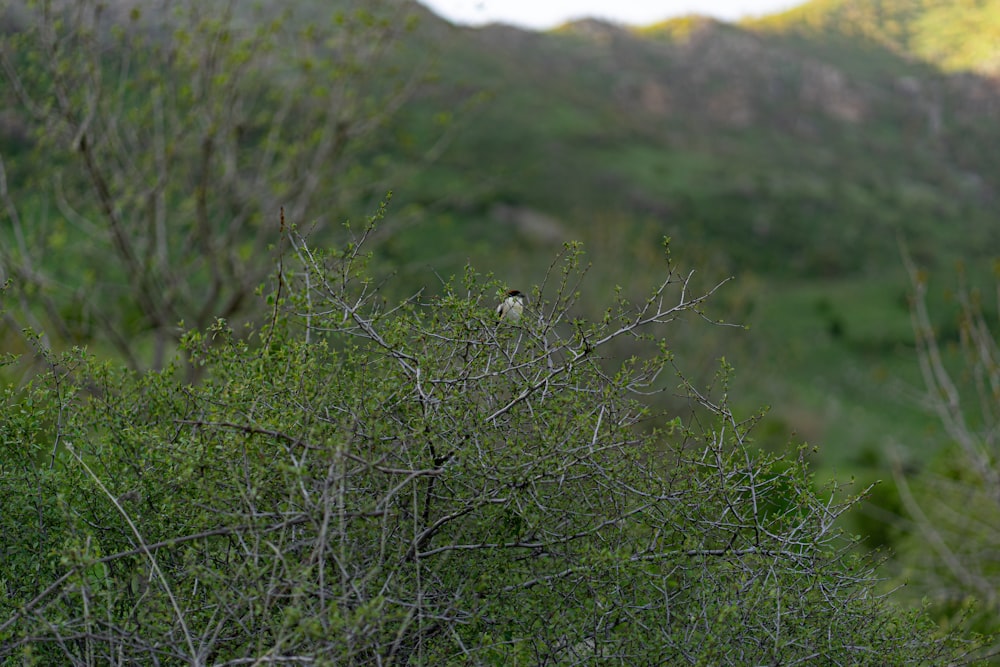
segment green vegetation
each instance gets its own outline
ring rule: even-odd
[[[493,288],[549,286],[551,256],[581,241],[592,259],[578,297],[562,303],[561,340],[574,341],[572,321],[604,323],[609,303],[642,304],[662,277],[661,238],[674,238],[693,294],[734,278],[698,311],[704,318],[747,327],[706,327],[696,318],[680,318],[662,335],[684,373],[680,389],[661,384],[641,404],[651,412],[632,426],[656,456],[687,456],[684,439],[704,447],[720,416],[764,412],[722,449],[768,478],[788,472],[807,508],[829,484],[884,482],[837,524],[863,540],[821,545],[833,581],[849,550],[883,546],[899,551],[898,569],[925,577],[944,561],[913,535],[947,516],[924,511],[928,524],[914,519],[921,501],[940,492],[954,506],[980,501],[939,482],[972,477],[952,469],[954,433],[922,405],[921,342],[910,321],[915,273],[902,269],[901,246],[931,275],[926,326],[936,329],[948,370],[964,378],[959,348],[966,333],[955,295],[939,277],[966,266],[970,290],[985,283],[1000,242],[994,207],[1000,172],[995,83],[963,68],[988,69],[996,15],[991,2],[814,2],[787,14],[737,26],[692,17],[637,31],[588,21],[540,35],[497,26],[472,31],[448,26],[411,2],[257,3],[190,2],[125,14],[118,3],[7,2],[0,14],[0,268],[4,284],[2,350],[21,356],[7,368],[11,453],[28,441],[40,446],[19,460],[12,493],[35,502],[11,511],[10,533],[28,539],[39,525],[61,527],[10,575],[23,585],[32,566],[38,582],[86,573],[92,583],[116,578],[121,554],[153,568],[140,546],[195,535],[191,563],[172,550],[155,608],[170,607],[168,588],[229,576],[198,569],[225,560],[216,542],[249,539],[245,523],[213,522],[196,508],[166,504],[161,526],[139,539],[120,523],[115,543],[88,530],[137,511],[87,499],[87,514],[61,500],[89,465],[104,483],[122,474],[145,436],[180,447],[176,458],[150,469],[187,468],[206,452],[166,436],[168,416],[198,422],[184,396],[207,411],[208,391],[229,408],[207,433],[183,436],[230,455],[239,438],[280,449],[283,434],[317,441],[292,423],[315,426],[324,443],[354,442],[339,421],[330,431],[312,402],[255,427],[237,410],[256,375],[317,373],[336,386],[302,386],[329,402],[341,391],[406,393],[410,379],[388,375],[384,385],[334,384],[320,366],[344,375],[388,372],[363,343],[355,350],[335,313],[312,310],[323,270],[291,229],[303,230],[317,249],[337,245],[391,190],[392,204],[370,237],[370,285],[386,303],[406,304],[385,321],[405,349],[430,343],[406,338],[414,326],[441,337],[436,304],[470,315],[458,292],[487,311]],[[91,398],[115,394],[145,396],[150,412],[121,404],[137,432],[116,424],[87,431],[89,454],[65,448],[62,414],[96,419]],[[61,622],[95,622],[63,611],[93,600],[58,586],[17,622],[18,652]],[[575,635],[564,627],[530,658],[513,639],[529,632],[467,634],[453,633],[480,660],[534,661]],[[997,631],[995,609],[966,575],[940,599],[949,622],[968,612],[966,597],[981,600],[975,630]],[[218,463],[205,482],[177,484],[174,504],[202,493],[217,519],[230,508],[218,494],[232,487]],[[715,386],[720,357],[731,363],[722,412],[691,407],[693,387]],[[620,335],[602,348],[604,382],[644,346]],[[291,471],[263,466],[250,470],[275,503],[289,495]],[[608,657],[631,652],[632,629],[608,627]],[[185,634],[177,611],[162,613],[153,625],[177,638]],[[383,480],[356,479],[376,505],[387,497]],[[686,600],[726,619],[748,607],[715,608],[704,598]],[[406,643],[415,620],[378,626]],[[480,266],[490,277],[455,286],[466,266]],[[269,515],[253,526],[260,545],[271,539]],[[874,595],[870,560],[855,592]],[[154,383],[171,405],[155,407],[143,383]],[[401,487],[417,499],[426,480],[422,473]],[[614,548],[635,549],[649,523]],[[502,333],[490,332],[491,355],[506,349]],[[993,544],[956,533],[944,543]],[[880,599],[857,618],[888,613]],[[487,513],[476,521],[532,521]],[[572,557],[605,573],[590,553]],[[262,612],[256,597],[233,608]],[[594,648],[594,634],[566,646]],[[17,588],[22,605],[40,588]],[[119,613],[123,591],[104,598]],[[655,429],[682,416],[672,435]],[[236,639],[227,656],[250,650]],[[411,457],[408,472],[429,469]],[[308,579],[324,569],[289,572]],[[731,645],[713,657],[732,661]]]
[[[857,37],[904,55],[914,56],[950,71],[971,70],[996,73],[999,63],[997,53],[997,39],[1000,34],[1000,3],[995,0],[881,0],[870,2],[854,2],[850,0],[814,0],[794,9],[745,23],[748,27],[779,32],[803,32],[815,38],[827,33]]]
[[[875,561],[855,553],[835,522],[856,500],[834,486],[817,493],[802,457],[765,455],[747,442],[756,419],[739,420],[726,405],[727,367],[713,392],[667,376],[680,366],[663,339],[686,315],[696,315],[705,299],[667,260],[664,280],[637,304],[619,299],[597,323],[571,318],[582,277],[579,252],[568,247],[534,294],[523,324],[498,326],[491,308],[501,285],[467,269],[463,279],[443,285],[440,297],[385,304],[364,264],[374,220],[342,251],[324,252],[291,233],[268,324],[237,335],[224,322],[182,338],[183,360],[144,374],[121,370],[79,351],[44,358],[48,367],[23,391],[7,391],[2,414],[5,508],[4,600],[0,601],[0,662],[50,664],[241,664],[254,658],[281,664],[575,664],[609,660],[645,664],[737,665],[783,662],[939,665],[959,657],[968,648],[939,633],[924,612],[900,612],[876,592]],[[642,397],[677,384],[688,397],[683,413],[652,412]],[[630,339],[636,354],[624,362],[604,357],[611,342]],[[199,367],[200,383],[184,382],[184,365]]]
[[[362,175],[352,166],[408,82],[409,72],[398,72],[385,64],[385,54],[408,23],[406,16],[379,2],[351,12],[331,9],[323,22],[305,23],[311,14],[291,18],[214,3],[130,10],[84,1],[67,10],[47,1],[8,11],[14,27],[5,37],[0,54],[8,80],[2,102],[33,128],[33,152],[3,156],[12,180],[3,189],[8,223],[4,228],[0,259],[17,301],[17,321],[43,333],[46,345],[96,344],[138,369],[163,366],[184,327],[205,328],[219,316],[237,322],[248,316],[251,295],[272,268],[265,259],[278,234],[277,211],[325,230],[341,221]],[[38,183],[45,195],[21,196]]]

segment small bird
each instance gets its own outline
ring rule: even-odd
[[[496,312],[499,319],[511,323],[517,322],[521,317],[524,307],[525,297],[523,293],[515,289],[507,291],[503,300],[496,308]]]

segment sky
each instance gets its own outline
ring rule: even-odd
[[[469,25],[477,25],[497,21],[532,29],[548,29],[574,19],[593,17],[631,25],[648,25],[670,18],[694,13],[710,16],[727,21],[734,21],[749,16],[759,16],[778,12],[803,4],[806,0],[420,0],[420,2],[451,22]]]

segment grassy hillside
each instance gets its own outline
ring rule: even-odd
[[[809,39],[823,41],[831,36],[876,44],[904,56],[933,63],[948,71],[971,70],[996,73],[1000,65],[997,43],[1000,33],[1000,2],[992,0],[874,0],[867,2],[856,2],[852,0],[814,0],[797,8],[778,14],[747,22],[746,26],[759,31],[801,35]]]
[[[503,26],[457,32],[441,52],[441,78],[481,87],[492,94],[416,189],[425,198],[462,191],[487,211],[494,202],[520,202],[573,222],[574,230],[592,227],[579,213],[611,210],[654,219],[666,231],[720,248],[739,269],[827,277],[880,269],[901,232],[927,257],[965,256],[968,250],[988,248],[995,239],[989,206],[995,157],[987,148],[996,136],[984,104],[978,109],[973,97],[981,91],[883,51],[887,71],[907,72],[907,79],[880,74],[858,79],[834,62],[773,45],[759,35],[708,22],[677,39],[663,29],[637,35],[615,27],[590,22],[545,35],[529,35]],[[418,127],[400,129],[407,142],[421,144]],[[436,108],[451,102],[437,95],[426,102]]]

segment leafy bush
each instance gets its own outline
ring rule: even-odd
[[[0,658],[10,664],[593,664],[943,664],[955,649],[920,613],[902,614],[875,592],[875,564],[856,553],[834,525],[854,501],[833,490],[817,495],[802,458],[762,455],[747,444],[753,420],[739,421],[726,406],[726,366],[716,393],[697,389],[679,375],[665,335],[682,317],[697,316],[704,299],[668,259],[666,277],[644,302],[615,302],[601,322],[573,320],[581,275],[579,250],[569,246],[531,297],[527,313],[516,326],[497,322],[491,308],[501,285],[470,270],[432,301],[383,302],[362,253],[371,225],[342,251],[322,252],[289,235],[267,325],[237,336],[224,323],[184,337],[185,360],[144,375],[99,363],[82,352],[49,359],[50,371],[22,391],[7,391],[2,419],[4,511],[0,516],[7,552],[0,573],[8,594],[0,601]],[[679,387],[691,403],[685,414],[652,414],[643,395]],[[642,353],[620,362],[604,356],[610,344],[625,337]],[[196,385],[185,380],[184,364],[200,370]]]

